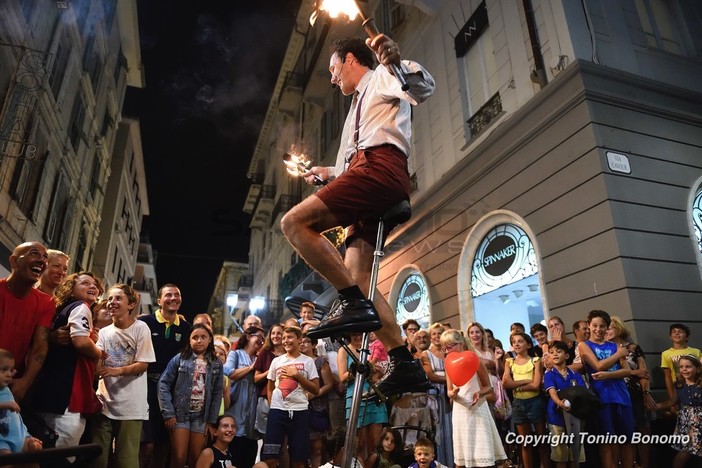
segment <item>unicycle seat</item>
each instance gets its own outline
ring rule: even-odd
[[[404,223],[410,219],[412,214],[411,206],[409,200],[402,200],[402,201],[391,207],[383,214],[381,218],[384,223],[394,224],[398,225]]]

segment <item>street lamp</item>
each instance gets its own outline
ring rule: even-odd
[[[254,296],[249,303],[249,308],[252,315],[256,315],[258,311],[263,310],[266,305],[266,301],[265,297],[261,296]]]

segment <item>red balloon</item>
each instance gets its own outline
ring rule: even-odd
[[[459,387],[464,385],[474,376],[478,369],[480,361],[477,355],[472,351],[465,351],[461,352],[455,352],[448,354],[445,358],[445,368],[448,375],[454,385]]]

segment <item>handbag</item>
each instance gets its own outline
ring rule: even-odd
[[[495,416],[498,419],[505,420],[510,418],[512,413],[512,406],[501,380],[497,379],[494,384],[494,391],[496,395],[496,400],[494,404]]]

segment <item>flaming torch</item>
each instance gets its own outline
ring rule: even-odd
[[[286,166],[288,173],[296,177],[300,176],[308,172],[311,166],[311,162],[304,153],[297,154],[285,153],[283,156],[283,160]],[[314,174],[314,185],[325,185],[328,183]]]
[[[356,16],[360,16],[363,27],[371,40],[380,34],[376,26],[373,18],[368,18],[364,13],[359,4],[359,0],[318,0],[318,9],[313,12],[310,21],[313,26],[318,15],[318,11],[326,11],[331,18],[336,18],[341,15],[347,16],[350,21],[354,20]],[[409,87],[399,66],[391,63],[388,67],[399,82],[403,91],[407,91]]]

